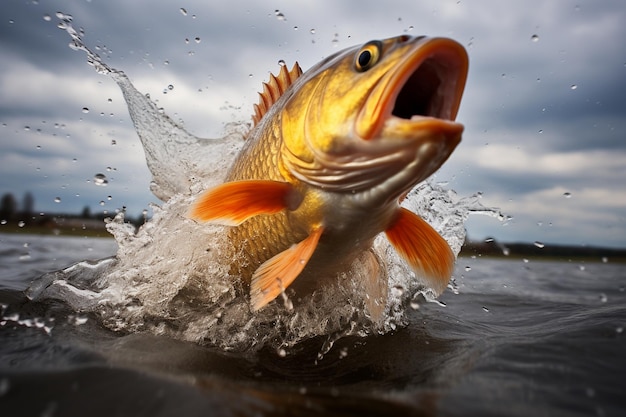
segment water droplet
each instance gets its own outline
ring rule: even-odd
[[[606,294],[605,293],[601,293],[599,297],[601,303],[606,303],[608,300],[608,298]]]
[[[184,8],[180,8],[180,11],[183,16],[187,16],[188,13],[186,9]]]
[[[490,311],[487,307],[483,306],[482,309],[484,312],[489,312]]]
[[[397,297],[401,297],[404,293],[405,290],[403,286],[397,285],[393,287],[392,288],[392,294]]]
[[[534,42],[538,42],[539,40],[539,36],[537,34],[533,34],[531,37],[531,41]]]
[[[108,196],[107,197],[108,202],[109,201],[112,200],[112,196],[110,195]]]
[[[24,130],[27,131],[31,130],[30,129],[30,127],[28,126],[24,126]]]
[[[563,196],[566,198],[571,198],[572,194],[570,192],[566,192],[562,194],[564,195]]]
[[[278,356],[282,358],[286,357],[287,353],[285,349],[283,348],[279,348],[277,351]]]
[[[51,16],[47,14],[46,13],[43,17],[44,20],[47,21],[51,21]]]
[[[111,141],[111,145],[116,145],[117,143],[115,139],[112,139]]]
[[[603,263],[608,263],[608,257],[604,256],[606,257],[602,257],[601,260]]]
[[[465,269],[466,273],[467,272],[471,271],[471,267],[470,266],[466,266]]]
[[[418,310],[420,307],[420,305],[418,301],[414,299],[410,301],[410,307],[414,310]]]
[[[25,222],[23,221],[19,221],[18,223],[18,227],[22,228],[23,227],[25,226]]]
[[[280,295],[283,301],[284,306],[288,311],[292,311],[293,309],[293,303],[289,297],[287,295],[284,290],[281,279],[277,278],[278,285],[280,286],[281,290],[281,291]]]
[[[287,20],[283,13],[278,10],[275,10],[275,15],[277,19],[281,21],[285,21]]]
[[[54,201],[55,203],[59,203],[61,202],[61,198],[59,197],[55,197]]]
[[[537,241],[536,242],[535,240],[534,245],[539,248],[544,248],[545,246],[546,245],[541,242]]]
[[[170,84],[170,85],[167,86],[167,89],[171,91],[172,90],[174,89],[174,86]]]
[[[105,203],[102,199],[99,203],[100,206],[104,206],[105,204]]]
[[[200,43],[201,42],[201,38],[199,37],[195,37],[194,40],[196,43]]]
[[[453,294],[458,295],[459,293],[459,285],[454,277],[452,277],[447,286],[447,288],[451,290]],[[463,275],[460,276],[463,277]]]
[[[575,84],[574,84],[570,86],[571,91],[572,90],[575,90],[579,87]]]
[[[99,173],[94,176],[94,184],[98,186],[104,186],[108,185],[108,180],[104,174]]]
[[[89,113],[89,109],[87,107],[83,107],[82,109],[82,113]]]
[[[348,356],[348,349],[347,347],[343,347],[339,352],[339,358],[342,359]]]
[[[278,62],[279,65],[281,66],[285,66],[286,64],[284,60],[282,59],[281,58]]]
[[[317,31],[313,28],[314,29],[310,29],[310,34],[315,34],[316,32]]]
[[[295,32],[296,31],[298,30],[298,26],[294,26],[293,28]]]
[[[495,239],[493,238],[487,238],[483,241],[486,243],[491,243],[495,241]]]

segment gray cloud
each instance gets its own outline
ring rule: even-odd
[[[76,211],[88,204],[93,211],[127,206],[132,213],[139,213],[154,198],[148,191],[149,176],[141,149],[116,84],[87,67],[84,55],[71,50],[67,34],[57,28],[56,11],[72,14],[75,27],[85,29],[85,41],[99,52],[110,65],[127,73],[136,85],[193,133],[205,137],[219,136],[225,122],[247,120],[261,82],[278,67],[277,60],[299,61],[305,69],[339,49],[372,39],[404,33],[454,37],[468,48],[472,65],[459,118],[467,127],[462,143],[436,177],[446,181],[462,195],[483,191],[485,204],[501,207],[515,218],[506,227],[492,219],[472,219],[467,224],[473,238],[491,235],[504,240],[523,240],[621,246],[626,245],[626,204],[623,180],[626,169],[626,106],[622,97],[626,87],[625,9],[619,0],[577,6],[564,0],[529,5],[495,1],[476,3],[451,1],[343,2],[290,3],[282,0],[270,6],[251,1],[219,3],[189,1],[184,4],[143,1],[72,2],[68,1],[32,2],[9,0],[0,3],[0,125],[0,193],[13,192],[19,199],[25,190],[34,192],[38,211]],[[96,187],[90,180],[100,171],[112,178],[108,187]],[[287,20],[277,19],[275,9],[281,10]]]

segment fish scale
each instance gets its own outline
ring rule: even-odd
[[[253,273],[259,265],[277,253],[282,252],[293,244],[307,236],[295,233],[290,225],[285,212],[280,212],[275,214],[252,217],[237,227],[229,229],[228,236],[231,246],[231,259],[241,258],[246,262],[232,262],[230,273],[241,277],[248,284]],[[260,124],[253,129],[248,136],[246,146],[250,148],[246,152],[242,152],[234,163],[227,176],[225,181],[235,181],[253,178],[277,181],[286,181],[277,168],[281,139],[273,128],[265,129],[266,118]],[[255,155],[251,159],[248,155]]]

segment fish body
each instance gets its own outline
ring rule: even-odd
[[[437,294],[444,290],[452,273],[455,257],[446,242],[421,218],[400,206],[400,201],[413,187],[436,171],[450,155],[461,139],[463,125],[454,122],[464,88],[468,65],[467,55],[463,47],[451,39],[401,36],[343,50],[325,59],[303,74],[296,63],[290,72],[285,67],[265,85],[253,119],[255,124],[226,177],[225,183],[203,193],[191,208],[190,215],[194,219],[228,225],[233,250],[231,273],[250,283],[252,310],[261,309],[297,280],[296,291],[313,291],[322,277],[346,271],[356,259],[377,261],[370,250],[375,236],[384,231],[395,249]]]

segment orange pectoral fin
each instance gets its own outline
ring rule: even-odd
[[[385,232],[391,244],[401,256],[413,269],[427,280],[430,287],[439,295],[445,290],[453,271],[455,259],[454,254],[445,240],[427,223],[417,215],[401,207],[398,219]]]
[[[189,217],[197,220],[232,226],[237,226],[249,218],[261,214],[273,214],[291,206],[295,199],[293,195],[295,192],[290,184],[283,182],[263,180],[246,180],[225,183],[208,190],[194,203],[189,212]]]
[[[323,227],[318,227],[305,239],[292,247],[276,255],[265,262],[256,270],[252,276],[250,293],[251,297],[251,303],[253,311],[257,311],[273,300],[291,284],[303,270],[313,253],[323,232]]]

